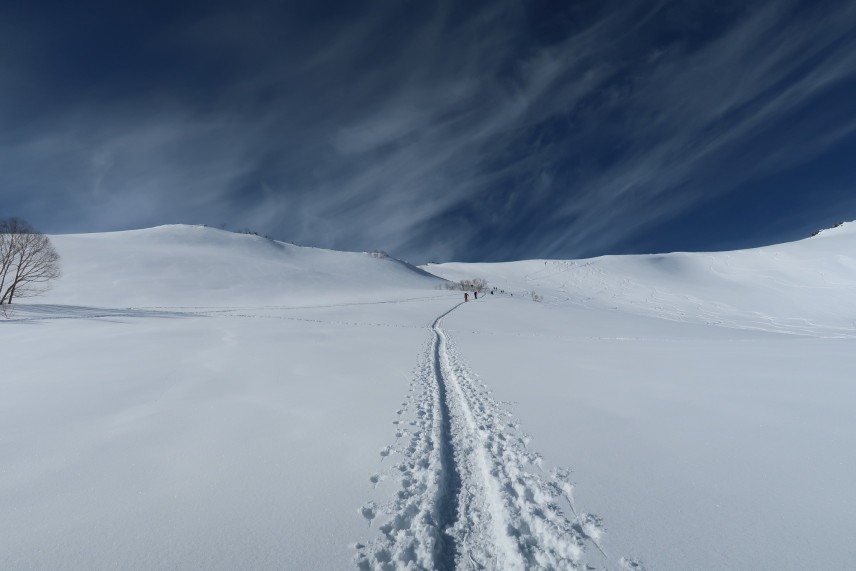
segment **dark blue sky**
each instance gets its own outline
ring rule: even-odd
[[[455,260],[472,261],[745,247],[798,238],[832,222],[856,218],[856,3],[849,1],[595,1],[589,2],[527,1],[232,2],[53,3],[36,1],[0,3],[0,217],[18,215],[50,233],[117,230],[169,223],[201,223],[251,229],[301,244],[352,250],[383,249],[414,262]]]

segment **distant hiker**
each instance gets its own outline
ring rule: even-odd
[[[489,293],[492,295],[495,293],[492,291]]]
[[[478,293],[476,290],[474,293],[474,299],[478,300]]]
[[[464,297],[465,302],[468,301],[468,293],[465,292]]]

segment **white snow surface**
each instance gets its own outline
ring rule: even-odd
[[[587,569],[848,569],[856,559],[852,535],[856,527],[856,374],[856,223],[848,223],[807,240],[746,251],[424,266],[426,271],[451,280],[484,277],[496,291],[464,304],[462,292],[442,289],[443,281],[395,259],[301,247],[202,227],[172,226],[125,232],[51,237],[62,258],[63,276],[46,296],[20,301],[0,322],[0,569]]]
[[[247,234],[237,234],[201,226],[170,225],[150,229],[98,234],[56,236],[53,240],[63,258],[63,278],[42,302],[56,300],[62,303],[105,306],[199,306],[208,304],[242,306],[256,306],[260,304],[313,304],[328,299],[341,304],[343,297],[349,300],[374,300],[378,290],[413,290],[431,288],[440,280],[393,258],[377,258],[365,253],[335,251],[298,246]]]

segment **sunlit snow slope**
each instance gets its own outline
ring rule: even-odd
[[[418,269],[390,258],[301,247],[203,227],[173,226],[114,233],[51,237],[62,258],[63,275],[45,297],[22,299],[0,317],[0,569],[463,569],[849,569],[856,560],[851,534],[856,527],[856,381],[856,224],[849,223],[806,240],[751,250],[481,264],[440,264]],[[443,279],[486,278],[495,291],[463,304],[463,292],[446,290]]]
[[[850,337],[856,334],[856,222],[849,222],[802,241],[748,250],[708,253],[677,253],[629,256],[611,256],[573,261],[537,260],[492,264],[458,264],[426,265],[425,270],[452,280],[481,277],[509,292],[530,297],[533,291],[549,301],[685,322],[770,331]]]
[[[53,236],[52,241],[62,257],[63,277],[40,302],[110,306],[174,306],[283,304],[335,297],[369,298],[380,290],[409,290],[435,287],[442,281],[395,259],[354,252],[343,252],[298,246],[251,235],[234,233],[202,226],[171,225],[148,229],[109,233]]]
[[[46,296],[19,300],[0,315],[0,343],[3,347],[0,388],[0,570],[187,569],[340,569],[352,567],[355,543],[368,529],[358,510],[372,490],[368,477],[378,469],[379,452],[390,436],[390,417],[400,404],[432,321],[456,302],[458,296],[436,288],[442,280],[391,258],[302,247],[203,227],[167,226],[135,231],[50,237],[60,254],[63,274]]]
[[[856,526],[856,492],[852,483],[856,464],[856,292],[856,224],[851,222],[801,241],[743,251],[607,257],[573,261],[538,260],[498,264],[447,264],[426,266],[427,270],[452,280],[482,277],[501,291],[448,317],[445,325],[461,353],[498,398],[516,403],[514,409],[543,457],[571,465],[577,500],[603,518],[607,530],[605,549],[617,569],[620,555],[638,556],[648,569],[846,569],[856,560],[851,535]]]

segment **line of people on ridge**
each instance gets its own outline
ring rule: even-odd
[[[469,301],[469,292],[465,292],[464,295],[464,300],[465,302]],[[478,291],[473,291],[473,295],[475,301],[478,299]],[[489,295],[494,295],[494,292],[498,289],[494,286],[489,293],[491,294]],[[500,293],[505,293],[504,290],[500,290],[499,289]],[[513,296],[513,293],[509,295]]]

